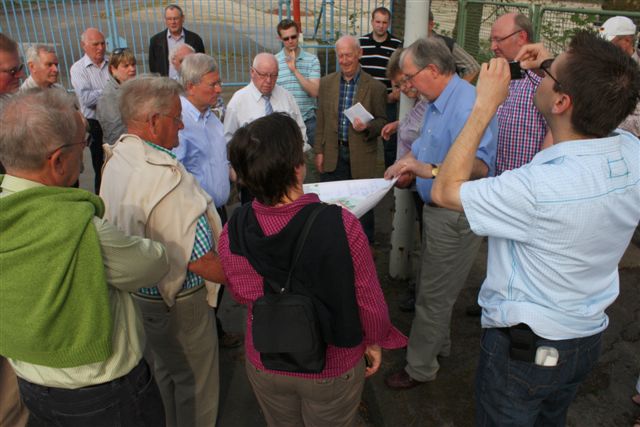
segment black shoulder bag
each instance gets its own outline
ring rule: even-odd
[[[324,368],[325,362],[326,344],[322,337],[320,323],[311,297],[299,294],[293,293],[291,289],[291,281],[294,269],[304,246],[306,239],[315,219],[326,205],[320,203],[310,214],[296,243],[296,248],[286,283],[283,284],[264,276],[265,290],[265,295],[254,302],[253,307],[252,333],[254,346],[260,353],[262,363],[266,369],[290,372],[305,373],[320,373]]]

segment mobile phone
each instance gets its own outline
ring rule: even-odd
[[[524,76],[522,68],[520,66],[519,62],[513,61],[514,62],[509,62],[509,64],[511,79],[522,79]]]

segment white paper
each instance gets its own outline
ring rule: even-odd
[[[396,182],[397,178],[390,180],[386,180],[382,178],[370,179],[350,180],[307,184],[303,185],[304,193],[316,193],[323,202],[342,206],[359,218],[370,210],[374,208]]]
[[[351,124],[354,124],[355,118],[359,118],[362,123],[366,124],[375,118],[364,108],[360,102],[359,102],[348,109],[344,111],[345,116],[350,120]]]

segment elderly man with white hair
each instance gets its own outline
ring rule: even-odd
[[[100,198],[87,191],[67,187],[77,181],[87,140],[85,120],[77,110],[75,98],[60,90],[26,91],[9,99],[0,110],[0,159],[6,167],[7,175],[0,175],[0,264],[2,268],[2,297],[0,301],[0,354],[9,360],[18,377],[22,399],[30,412],[29,425],[103,425],[107,420],[111,425],[164,426],[161,396],[143,354],[145,337],[138,311],[129,292],[160,280],[169,270],[165,246],[144,238],[127,236],[103,219],[104,205]],[[19,426],[24,424],[17,420],[0,419],[3,425]],[[10,396],[3,390],[1,407],[9,403]]]
[[[196,53],[196,51],[193,47],[188,44],[184,43],[180,43],[172,47],[169,51],[169,60],[177,72],[173,78],[176,80],[180,80],[181,68],[182,63],[185,58],[189,55]]]
[[[254,58],[251,70],[251,82],[246,86],[235,93],[228,104],[224,125],[225,138],[229,141],[237,129],[259,118],[275,112],[284,112],[290,115],[296,122],[300,128],[305,142],[305,151],[311,148],[306,143],[306,127],[299,108],[290,92],[276,84],[278,76],[278,63],[274,55],[269,53],[260,53]]]
[[[166,244],[170,267],[169,273],[150,287],[141,287],[134,295],[142,314],[149,350],[153,355],[154,370],[164,403],[168,426],[215,426],[218,407],[219,382],[218,369],[218,348],[215,317],[207,304],[208,297],[215,298],[218,286],[225,278],[217,261],[216,247],[221,225],[211,198],[200,186],[193,175],[188,172],[172,151],[179,143],[178,132],[183,128],[181,100],[182,87],[171,78],[149,76],[128,80],[120,87],[120,111],[128,131],[112,146],[107,146],[107,160],[104,167],[104,182],[100,192],[106,206],[106,217],[124,232],[153,239]]]
[[[64,89],[64,87],[58,83],[59,73],[59,62],[55,50],[52,46],[43,44],[37,44],[29,47],[26,52],[27,64],[30,75],[23,83],[20,88],[21,91],[37,87],[44,88],[53,88]]]
[[[90,147],[93,168],[95,173],[94,185],[96,194],[100,189],[101,173],[104,157],[102,149],[103,133],[101,126],[96,116],[96,107],[99,99],[110,77],[108,69],[108,60],[105,56],[106,46],[104,35],[97,28],[88,28],[81,34],[81,45],[85,54],[70,67],[70,77],[72,86],[79,101],[82,114],[88,120],[90,128],[89,132],[92,139]]]

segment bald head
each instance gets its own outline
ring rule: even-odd
[[[358,39],[350,35],[346,35],[339,38],[336,43],[335,48],[338,61],[342,75],[345,79],[349,80],[357,74],[360,68],[359,60],[362,55],[362,51]]]
[[[264,95],[270,95],[275,86],[278,75],[278,64],[274,55],[269,53],[260,53],[254,57],[251,73],[251,80],[255,87]]]
[[[104,35],[96,28],[88,28],[81,34],[81,45],[85,53],[95,65],[100,65],[104,62],[106,47]]]
[[[492,27],[490,39],[491,45],[491,49],[496,57],[503,57],[509,61],[513,61],[521,47],[532,42],[533,36],[533,29],[531,21],[524,15],[516,13],[507,13],[497,18]]]

